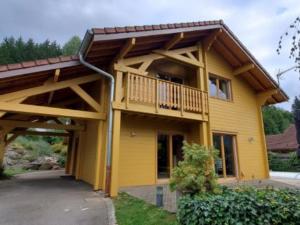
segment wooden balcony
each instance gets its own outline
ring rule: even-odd
[[[123,79],[122,90],[122,100],[120,103],[114,102],[114,108],[124,110],[137,112],[151,114],[155,114],[163,116],[167,116],[190,119],[194,120],[207,121],[208,107],[208,96],[207,92],[202,91],[196,88],[167,81],[146,76],[139,75],[131,73],[127,73]]]

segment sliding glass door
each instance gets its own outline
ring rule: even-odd
[[[219,157],[215,162],[215,170],[219,177],[224,177],[222,178],[231,177],[236,177],[237,175],[237,167],[236,146],[236,138],[234,135],[224,134],[213,134],[213,143],[215,148],[219,150]]]

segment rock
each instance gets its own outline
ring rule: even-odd
[[[53,165],[52,170],[58,170],[62,168],[58,165]]]
[[[5,155],[6,157],[14,160],[19,159],[23,156],[14,151],[10,150],[5,152],[7,153]]]
[[[24,169],[29,170],[39,170],[39,169],[41,166],[41,164],[37,163],[26,163],[28,164],[24,164],[23,167]]]
[[[53,168],[53,164],[51,163],[45,163],[41,164],[41,166],[39,168],[39,170],[51,170]]]
[[[25,150],[24,149],[16,148],[18,149],[13,150],[20,155],[24,155],[25,154]]]

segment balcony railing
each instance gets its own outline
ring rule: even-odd
[[[160,110],[168,110],[177,111],[181,112],[181,116],[185,113],[208,114],[208,97],[207,92],[202,91],[196,88],[175,83],[146,76],[139,75],[128,73],[126,76],[125,97],[124,99],[127,107],[131,104],[138,104],[155,107],[157,113]]]

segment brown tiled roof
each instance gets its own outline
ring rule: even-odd
[[[32,67],[41,66],[59,63],[74,61],[78,61],[78,57],[76,56],[59,56],[61,57],[56,57],[52,58],[44,59],[37,60],[24,62],[12,64],[2,65],[0,65],[0,72],[10,71],[12,70],[23,69]]]
[[[107,34],[124,33],[135,32],[152,31],[156,30],[175,29],[182,28],[195,27],[211,25],[222,25],[224,24],[222,20],[213,20],[209,21],[190,22],[184,23],[174,23],[168,24],[152,25],[136,26],[116,27],[97,28],[93,28],[92,30],[94,34]]]
[[[296,129],[294,124],[292,124],[283,132],[285,133],[274,135],[268,135],[266,136],[267,148],[270,151],[287,151],[296,150],[298,147],[296,135]]]

